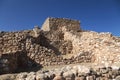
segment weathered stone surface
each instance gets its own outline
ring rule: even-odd
[[[55,76],[53,80],[64,80],[62,76],[57,76],[59,75]]]
[[[81,72],[81,74],[74,73],[72,72],[74,68],[75,69],[73,65],[69,66],[72,68],[69,70],[67,70],[68,66],[64,67],[65,68],[66,68],[66,72],[63,68],[63,71],[62,69],[63,67],[59,68],[61,67],[57,68],[52,68],[54,69],[49,68],[48,70],[44,70],[42,71],[40,70],[36,72],[26,72],[15,74],[0,75],[0,80],[119,80],[119,78],[120,74],[115,75],[117,74],[114,73],[118,73],[120,70],[115,71],[112,69],[107,71],[109,72],[107,73],[100,72],[101,75],[95,74],[93,74],[93,72],[95,73],[99,72],[99,70],[98,72],[99,68],[97,68],[98,69],[97,71],[93,68],[92,72],[93,71],[92,73],[91,70],[88,66],[88,69],[90,69],[90,72],[89,73]],[[101,69],[105,68],[106,69],[109,67],[105,67],[107,68],[104,67],[102,68],[100,68]],[[110,71],[112,75],[109,74]],[[81,65],[76,65],[79,66]],[[62,74],[61,72],[62,71]]]
[[[0,80],[16,80],[16,75],[14,74],[8,74],[4,75],[0,75]]]
[[[50,31],[50,30],[54,31],[60,29],[62,29],[63,26],[66,26],[67,29],[72,30],[76,30],[76,31],[80,29],[80,22],[76,20],[74,20],[63,18],[47,18],[43,25],[42,26],[42,30],[46,31]]]
[[[25,73],[21,73],[16,76],[16,80],[25,80],[27,78],[27,74],[28,74],[26,71]]]
[[[89,67],[78,65],[79,66],[70,67],[72,66],[63,67],[63,68],[59,70],[53,71],[54,74],[50,73],[50,72],[43,75],[42,73],[38,74],[34,73],[36,74],[29,73],[24,76],[25,75],[18,75],[24,78],[29,80],[30,78],[31,80],[38,79],[48,79],[48,76],[50,79],[54,79],[55,75],[65,77],[63,78],[71,79],[75,79],[76,77],[81,80],[82,78],[89,79],[95,79],[93,78],[100,79],[113,79],[120,75],[119,67],[120,57],[120,38],[112,35],[111,33],[99,33],[91,31],[85,31],[81,30],[79,21],[69,19],[57,18],[48,18],[44,24],[43,25],[41,30],[38,26],[32,30],[28,30],[13,32],[0,32],[0,74],[17,72],[26,71],[36,71],[41,68],[47,66],[53,66],[60,65],[58,66],[72,64],[87,63],[94,64],[98,66],[100,65],[104,66],[104,67],[97,69],[99,70],[91,71]]]
[[[26,80],[36,80],[36,76],[35,72],[30,72],[27,76]]]
[[[118,76],[114,79],[116,80],[120,80],[120,76]]]

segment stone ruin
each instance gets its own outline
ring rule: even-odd
[[[80,22],[76,20],[74,20],[63,18],[47,18],[42,26],[41,30],[42,29],[44,31],[53,31],[62,29],[62,27],[67,26],[65,27],[69,30],[76,30],[74,31],[80,30]]]
[[[0,74],[6,73],[10,73],[24,71],[39,68],[46,66],[62,65],[69,64],[88,63],[93,63],[97,65],[100,65],[109,66],[113,64],[119,64],[120,60],[120,38],[114,36],[110,33],[99,33],[91,31],[85,31],[81,29],[79,21],[75,20],[60,18],[47,18],[43,25],[42,25],[41,29],[37,26],[32,30],[28,30],[13,32],[0,32]]]

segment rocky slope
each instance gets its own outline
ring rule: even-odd
[[[76,69],[73,69],[74,66],[71,67],[69,73],[69,69],[67,70],[60,70],[64,68],[57,68],[58,71],[57,72],[62,75],[57,75],[63,79],[58,79],[60,80],[64,80],[63,78],[67,78],[61,74],[61,71],[64,75],[65,73],[67,74],[74,75],[74,78],[65,80],[74,80],[75,78],[79,77],[79,78],[75,80],[95,80],[97,79],[95,78],[100,78],[96,80],[100,80],[114,79],[119,76],[119,69],[120,63],[119,65],[120,59],[120,38],[114,36],[110,33],[99,33],[91,31],[85,31],[80,28],[80,22],[75,20],[60,18],[47,18],[43,25],[41,29],[37,26],[32,30],[28,30],[13,32],[0,32],[0,74],[11,73],[18,73],[16,74],[10,75],[12,74],[2,75],[1,74],[0,78],[4,80],[8,80],[1,78],[5,76],[9,78],[11,77],[15,79],[14,80],[18,79],[19,80],[41,80],[41,79],[36,78],[39,77],[46,77],[44,80],[51,80],[55,77],[57,73],[53,74],[56,70],[51,70],[51,69],[44,72],[45,71],[39,70],[47,66],[57,66],[73,64],[79,64]],[[98,75],[96,70],[92,71],[96,74],[91,73],[91,68],[95,68],[97,66],[99,67],[100,65],[104,66],[97,71],[101,74],[99,75]],[[114,70],[113,68],[112,70],[112,66],[116,66],[118,68],[115,72],[116,77],[106,77],[107,76],[113,74]],[[85,63],[93,65],[86,68],[81,67],[81,63]],[[100,72],[99,70],[103,69],[104,67],[106,71],[107,70],[108,70],[105,74],[105,78],[107,79],[102,79],[104,73]],[[79,73],[86,73],[80,78],[80,76],[78,76],[78,72]],[[50,79],[50,75],[55,76],[51,78]],[[49,73],[49,77],[47,76],[45,75]],[[88,70],[87,71],[89,73],[84,72],[87,72],[83,70]],[[40,73],[42,75],[36,74],[40,72]],[[26,72],[24,73],[19,73],[20,72]],[[29,72],[31,71],[36,71],[34,72]],[[76,71],[75,73],[73,72]],[[23,77],[24,79],[21,78]],[[31,78],[34,77],[33,79]]]

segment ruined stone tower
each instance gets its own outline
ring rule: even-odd
[[[57,30],[65,26],[66,26],[67,29],[72,30],[80,30],[80,22],[76,20],[74,20],[63,18],[47,18],[42,26],[41,30],[42,29],[44,31]]]

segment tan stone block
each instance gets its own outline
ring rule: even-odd
[[[79,77],[76,77],[75,80],[85,80],[85,77],[83,76]]]

